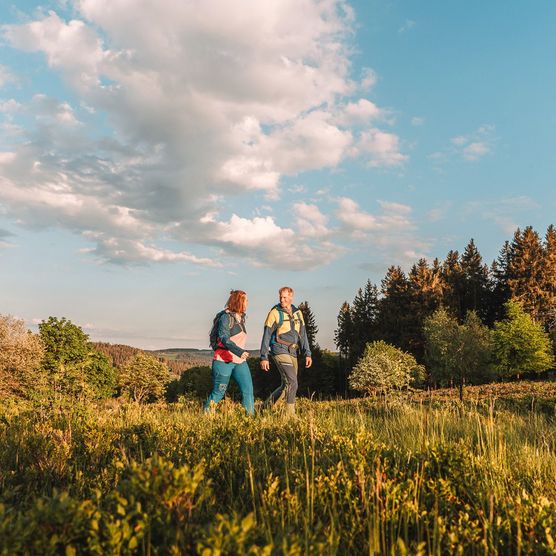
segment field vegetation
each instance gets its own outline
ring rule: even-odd
[[[554,384],[539,389],[540,404],[510,405],[520,392],[472,391],[465,404],[445,391],[428,397],[410,394],[354,400],[301,401],[298,419],[285,419],[279,410],[249,418],[229,400],[216,415],[203,416],[198,402],[184,399],[175,404],[159,403],[146,405],[112,400],[92,404],[4,405],[0,425],[0,554],[191,554],[553,554],[556,549],[556,430],[554,426]],[[536,409],[552,403],[552,415]]]

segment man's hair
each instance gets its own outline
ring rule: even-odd
[[[291,287],[287,286],[286,286],[279,288],[279,295],[280,295],[285,291],[286,291],[293,295],[294,291]]]
[[[247,295],[244,291],[240,290],[231,290],[230,295],[226,304],[226,308],[230,311],[236,313],[244,313],[244,308],[245,300]]]

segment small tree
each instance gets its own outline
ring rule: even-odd
[[[39,324],[39,333],[45,348],[43,367],[51,383],[51,387],[59,393],[98,398],[108,397],[113,394],[116,384],[115,370],[106,356],[98,351],[89,341],[89,337],[81,328],[65,318],[51,317]]]
[[[552,368],[555,363],[551,340],[540,323],[535,322],[524,310],[522,305],[515,301],[508,301],[505,306],[507,316],[506,320],[495,323],[493,334],[494,348],[497,370],[504,376],[511,376],[529,372],[541,372]]]
[[[46,382],[44,374],[39,368],[44,355],[44,349],[40,338],[36,335],[27,330],[23,321],[10,316],[0,315],[0,395],[14,394],[27,396],[40,389]]]
[[[377,391],[385,392],[397,389],[402,389],[417,381],[422,374],[422,367],[418,365],[413,356],[383,341],[375,341],[367,344],[363,354],[355,366],[349,378],[349,383],[351,388],[368,394]]]
[[[468,311],[463,324],[458,324],[457,319],[449,314],[445,308],[441,308],[425,319],[424,328],[426,361],[432,378],[436,383],[444,384],[448,382],[457,384],[459,388],[459,398],[463,400],[464,385],[469,382],[483,381],[489,378],[491,374],[492,346],[491,334],[488,328],[484,326],[475,311]]]
[[[156,400],[161,398],[165,394],[166,385],[170,382],[172,378],[167,365],[161,362],[154,357],[145,353],[138,353],[127,361],[120,371],[119,382],[122,392],[138,403],[149,400]]]

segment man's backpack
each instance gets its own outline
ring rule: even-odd
[[[209,346],[215,351],[218,347],[218,325],[221,315],[228,312],[225,310],[223,310],[218,312],[214,318],[213,322],[212,327],[209,334]],[[230,331],[234,325],[235,319],[232,315],[228,313],[229,317],[229,325]]]

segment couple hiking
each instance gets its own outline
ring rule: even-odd
[[[269,312],[265,322],[260,351],[261,360],[260,365],[263,371],[270,371],[269,357],[273,358],[281,377],[281,383],[270,395],[264,403],[264,408],[269,408],[284,396],[288,415],[295,415],[295,401],[298,385],[297,377],[298,369],[298,351],[305,357],[305,368],[313,364],[302,312],[292,304],[294,290],[288,286],[279,289],[279,302]],[[230,378],[234,378],[240,389],[242,396],[242,404],[249,415],[254,414],[254,397],[251,373],[246,361],[249,355],[245,348],[247,336],[245,324],[245,319],[248,303],[247,294],[240,290],[232,290],[224,310],[216,315],[210,335],[211,346],[214,351],[212,366],[213,388],[205,404],[205,411],[209,412],[224,397]]]

